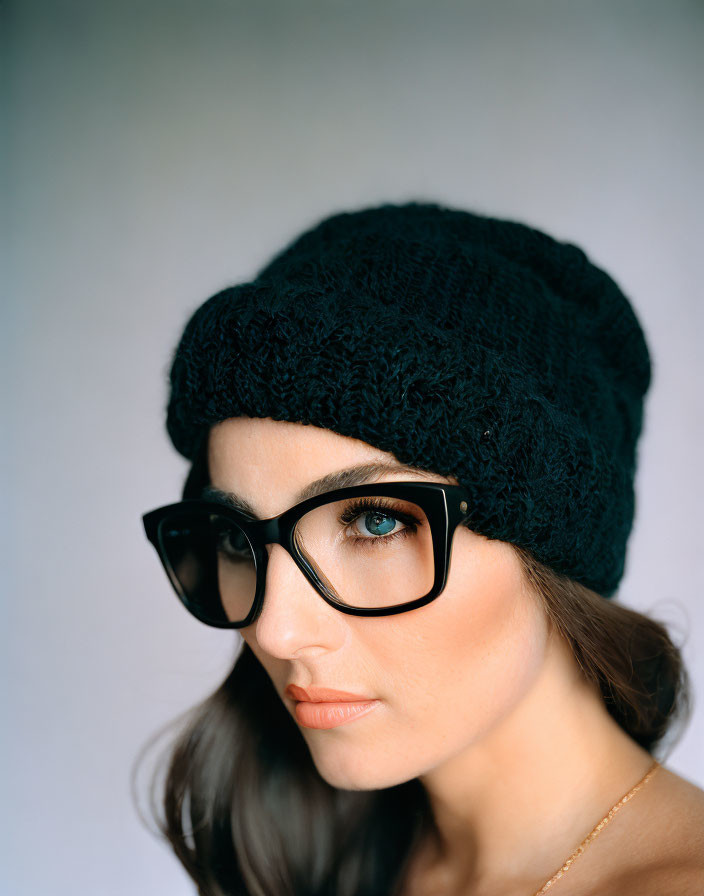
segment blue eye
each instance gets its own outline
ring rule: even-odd
[[[376,511],[368,512],[357,517],[354,523],[361,534],[368,534],[371,536],[387,536],[393,531],[398,521],[392,516]],[[358,525],[361,523],[364,529]]]
[[[214,533],[214,544],[216,552],[223,555],[227,558],[233,560],[245,560],[250,561],[253,559],[251,549],[249,543],[241,530],[235,527],[229,526],[217,526]]]
[[[354,542],[360,543],[365,542],[377,544],[392,542],[395,538],[414,534],[420,522],[417,518],[408,513],[399,511],[385,503],[384,499],[363,498],[352,502],[340,515],[339,520],[341,524],[351,525],[352,533],[349,537]]]

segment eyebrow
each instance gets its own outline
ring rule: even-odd
[[[435,474],[420,468],[391,462],[376,462],[357,465],[353,467],[330,473],[306,485],[295,498],[294,504],[300,503],[308,499],[332,490],[367,483],[377,476],[392,473],[407,473],[431,479]],[[250,503],[233,492],[224,491],[212,485],[208,485],[201,491],[201,498],[214,501],[236,509],[258,520],[256,512]]]

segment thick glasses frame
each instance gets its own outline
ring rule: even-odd
[[[202,622],[217,628],[243,628],[255,622],[263,607],[268,557],[267,544],[279,544],[286,550],[314,589],[327,603],[343,613],[358,616],[382,616],[399,614],[426,605],[437,598],[445,588],[449,574],[453,537],[457,526],[468,521],[469,492],[463,486],[435,482],[399,481],[346,487],[332,490],[300,502],[275,517],[263,520],[255,519],[223,502],[196,498],[190,498],[149,511],[142,516],[146,536],[155,548],[175,592],[188,611]],[[435,569],[434,580],[431,590],[423,596],[406,603],[384,608],[357,608],[341,603],[327,585],[324,577],[301,551],[294,539],[295,526],[303,515],[317,507],[335,501],[362,496],[384,496],[408,501],[420,507],[427,517],[432,540]],[[170,563],[160,535],[160,525],[163,520],[195,511],[215,513],[235,523],[243,532],[251,547],[255,561],[256,589],[252,607],[247,617],[239,622],[218,622],[203,617],[184,591]]]

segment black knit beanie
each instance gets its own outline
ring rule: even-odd
[[[610,598],[622,577],[635,504],[633,485],[644,398],[651,379],[651,362],[643,332],[630,304],[613,280],[579,249],[526,225],[426,203],[407,203],[332,215],[293,241],[250,282],[222,290],[203,303],[190,317],[172,360],[167,431],[177,451],[193,461],[214,423],[233,416],[267,417],[310,424],[362,440],[396,456],[400,462],[457,478],[471,493],[471,527],[475,532],[526,547],[541,562]]]

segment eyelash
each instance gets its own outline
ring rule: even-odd
[[[352,524],[363,512],[374,511],[380,512],[391,518],[405,524],[405,528],[391,535],[374,537],[350,536],[351,540],[356,544],[364,542],[369,546],[377,546],[381,544],[388,544],[399,537],[403,538],[415,534],[418,526],[422,525],[421,521],[411,514],[398,511],[384,502],[384,498],[362,498],[354,501],[341,512],[339,519],[340,524]]]

